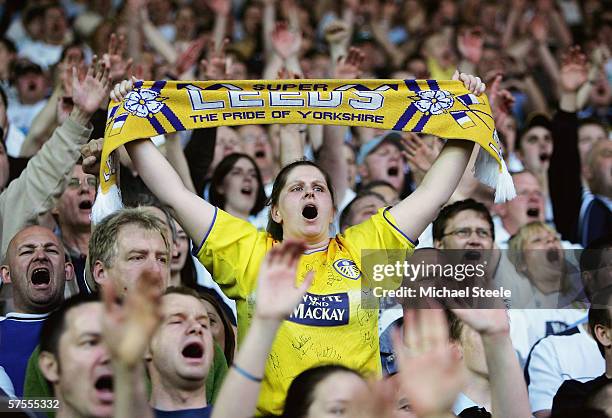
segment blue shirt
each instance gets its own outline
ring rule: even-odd
[[[155,417],[158,418],[209,418],[212,413],[212,406],[207,406],[203,408],[189,409],[170,411],[165,411],[159,410],[154,408]]]
[[[37,314],[9,313],[4,317],[0,317],[0,366],[3,367],[13,384],[15,391],[15,395],[19,397],[23,396],[23,389],[26,370],[28,361],[39,341],[39,337],[42,326],[49,314]]]

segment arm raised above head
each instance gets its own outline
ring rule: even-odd
[[[424,230],[435,218],[440,210],[448,201],[459,183],[469,161],[474,144],[463,140],[449,140],[417,189],[411,194],[391,209],[390,212],[396,220],[398,228],[411,239],[416,240]]]
[[[192,239],[195,245],[199,245],[205,237],[212,226],[216,212],[216,208],[187,189],[180,177],[161,153],[149,139],[133,141],[126,144],[126,148],[141,178],[154,195],[165,205],[171,208],[175,217]]]
[[[416,240],[428,225],[434,220],[442,206],[446,204],[457,187],[467,166],[474,146],[472,142],[463,140],[449,139],[439,155],[423,179],[417,190],[393,207],[390,212],[397,222],[397,227],[410,238]],[[456,72],[452,79],[462,81],[467,89],[478,96],[484,92],[485,86],[478,77]]]
[[[144,139],[130,142],[124,145],[132,161],[141,178],[154,195],[165,205],[171,208],[175,217],[197,246],[207,235],[213,223],[216,212],[216,208],[190,191],[184,184],[181,178],[167,160],[149,139]],[[121,102],[132,89],[135,79],[122,81],[115,86],[110,95],[112,100]]]

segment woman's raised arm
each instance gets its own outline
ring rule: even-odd
[[[167,160],[149,139],[128,142],[125,147],[138,173],[151,192],[164,204],[172,209],[175,217],[193,241],[198,247],[209,231],[212,225],[216,211],[215,207],[188,190],[179,176]],[[111,94],[111,99],[115,101],[121,101],[133,87],[133,80],[125,80],[115,86]]]
[[[149,139],[128,142],[125,146],[137,171],[144,182],[154,195],[165,205],[171,208],[175,217],[191,238],[196,246],[200,244],[212,226],[215,214],[215,207],[188,190],[184,185],[180,177],[162,154]]]
[[[409,237],[416,240],[424,230],[435,218],[440,210],[448,201],[460,182],[470,158],[474,143],[468,141],[449,139],[438,157],[417,189],[389,211],[395,219],[398,228]],[[452,79],[463,81],[466,88],[476,95],[483,94],[485,86],[478,77],[456,72]]]

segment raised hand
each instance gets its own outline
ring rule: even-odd
[[[81,147],[80,151],[82,158],[82,168],[85,173],[90,174],[97,176],[99,175],[101,156],[104,142],[104,138],[99,138],[90,141],[82,146]]]
[[[136,287],[128,292],[122,304],[117,304],[117,291],[113,282],[110,281],[102,287],[102,296],[105,308],[105,313],[102,320],[103,328],[102,334],[105,343],[110,351],[112,360],[128,367],[134,367],[140,362],[161,319],[161,298],[163,291],[163,277],[160,271],[144,270],[137,281]]]
[[[494,79],[491,85],[489,95],[493,116],[499,131],[504,126],[514,104],[515,100],[514,96],[506,89],[501,89],[501,84],[503,77],[500,73]]]
[[[89,118],[100,106],[104,100],[108,97],[108,91],[111,84],[109,73],[109,68],[94,55],[92,62],[85,76],[84,80],[80,81],[77,75],[77,69],[73,66],[72,73],[72,99],[76,108]]]
[[[207,4],[210,9],[217,15],[226,16],[230,14],[231,8],[231,0],[207,0],[206,4]]]
[[[365,54],[358,47],[351,47],[346,57],[340,57],[334,71],[334,78],[339,79],[356,79],[361,75],[361,71],[360,67],[365,58]]]
[[[295,285],[297,269],[300,257],[305,249],[304,243],[286,240],[270,250],[261,265],[259,272],[255,315],[261,319],[283,320],[292,313],[299,301],[312,283],[313,273],[309,273],[299,287]]]
[[[402,154],[405,159],[409,164],[412,170],[424,173],[428,171],[440,152],[440,148],[428,144],[414,133],[406,133],[406,135],[401,138]]]
[[[87,67],[84,60],[80,54],[67,54],[63,61],[60,62],[57,69],[58,81],[62,90],[62,94],[68,97],[72,97],[72,68],[76,67],[78,71],[79,79],[83,80],[87,71]]]
[[[276,25],[272,33],[272,43],[274,51],[282,58],[285,60],[289,58],[297,55],[301,47],[302,37],[300,33],[290,31],[286,22],[278,22]]]
[[[478,29],[470,29],[464,31],[458,36],[457,43],[458,49],[462,57],[463,57],[468,61],[475,64],[480,62],[483,52],[484,39],[482,30]]]
[[[540,15],[535,15],[530,24],[530,30],[535,40],[540,43],[545,43],[548,38],[548,22],[544,17]]]
[[[229,43],[229,39],[227,37],[221,44],[219,48],[215,50],[214,40],[210,40],[208,59],[202,59],[199,64],[200,68],[200,74],[203,74],[207,80],[225,80],[230,77],[229,72],[230,64],[225,54],[226,48]]]
[[[137,81],[135,77],[128,80],[124,80],[114,86],[110,93],[110,98],[115,102],[121,102],[133,88],[136,81]]]
[[[343,44],[348,43],[350,34],[350,29],[349,24],[342,20],[336,20],[331,22],[325,27],[324,31],[324,35],[326,40],[330,45]]]
[[[62,61],[58,67],[59,74],[59,80],[61,88],[61,95],[58,99],[56,110],[56,120],[58,124],[62,124],[69,116],[74,106],[73,97],[73,80],[72,75],[73,67],[77,68],[77,78],[82,81],[85,79],[87,71],[87,67],[82,59],[76,56],[68,55],[64,61]]]
[[[569,93],[575,92],[588,80],[588,70],[587,57],[582,52],[579,46],[574,46],[569,48],[568,52],[562,56],[561,63],[559,83],[562,90]]]
[[[452,77],[452,80],[461,81],[463,82],[465,87],[472,93],[478,96],[484,92],[486,88],[486,84],[482,82],[480,78],[475,76],[464,73],[460,73],[457,69]]]
[[[394,351],[398,361],[400,380],[403,393],[417,416],[437,416],[448,412],[453,404],[464,383],[464,379],[458,359],[453,353],[449,340],[449,333],[445,315],[442,309],[421,309],[419,310],[405,310],[404,315],[404,335],[403,342],[397,331],[393,336]]]
[[[123,57],[127,46],[127,41],[124,35],[117,36],[114,32],[110,37],[109,44],[107,52],[102,55],[102,60],[109,69],[111,80],[114,82],[123,79],[127,77],[133,63],[131,58],[126,61]]]
[[[277,76],[277,80],[300,79],[300,75],[288,70],[284,67],[283,67],[278,71]]]
[[[479,333],[483,335],[492,335],[505,334],[509,333],[509,322],[507,313],[505,309],[452,309],[453,313],[466,324]]]
[[[56,118],[57,124],[61,125],[69,116],[74,106],[73,99],[69,96],[66,95],[58,97],[58,102],[56,108]]]
[[[206,37],[199,37],[191,42],[184,52],[179,56],[176,62],[175,67],[175,71],[177,75],[183,74],[185,72],[195,64],[198,58],[206,43]]]

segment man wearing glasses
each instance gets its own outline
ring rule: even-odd
[[[494,241],[494,233],[493,222],[490,214],[484,205],[471,199],[456,202],[443,208],[438,216],[433,223],[432,233],[435,247],[439,249],[447,249],[458,250],[462,249],[485,250],[492,250]]]
[[[57,224],[56,233],[60,238],[75,268],[77,286],[80,291],[86,289],[84,278],[89,242],[91,234],[91,226],[90,217],[97,186],[97,180],[95,176],[84,173],[80,161],[74,167],[66,182],[66,187],[52,212]]]

